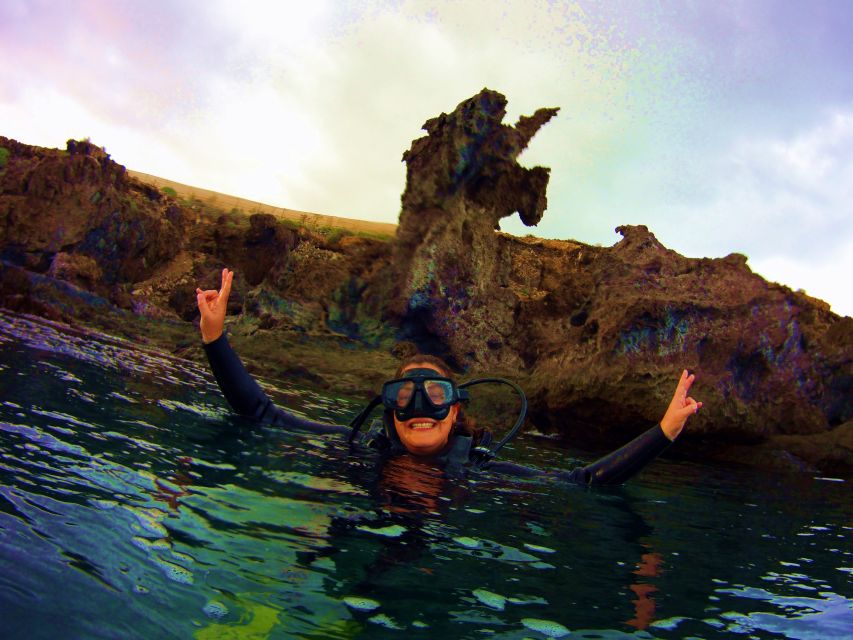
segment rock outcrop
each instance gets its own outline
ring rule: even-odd
[[[624,239],[611,248],[509,236],[494,231],[499,219],[518,211],[526,224],[538,223],[544,209],[548,169],[519,167],[515,159],[539,128],[557,113],[555,109],[541,109],[512,128],[502,124],[506,99],[488,89],[423,125],[429,135],[415,141],[403,159],[409,164],[394,258],[397,298],[390,305],[403,336],[467,369],[521,372],[528,375],[533,422],[542,428],[558,431],[577,442],[593,445],[612,435],[618,441],[659,418],[682,367],[700,371],[696,394],[710,407],[692,423],[687,439],[758,443],[780,434],[824,434],[853,417],[853,320],[833,315],[825,303],[766,281],[749,271],[745,257],[735,254],[719,259],[688,259],[662,246],[645,226],[618,227]]]
[[[96,288],[104,290],[120,282],[132,282],[149,276],[159,265],[172,259],[177,253],[179,242],[185,231],[185,222],[181,209],[157,190],[128,177],[124,167],[112,161],[103,150],[86,141],[69,141],[67,151],[38,149],[1,137],[0,146],[8,150],[10,157],[0,175],[0,243],[3,258],[39,272],[45,272],[60,254],[76,254],[90,258],[94,263],[82,268],[90,278],[96,273]],[[59,264],[54,269],[66,269]]]
[[[517,212],[526,225],[538,224],[547,205],[546,190],[550,171],[544,167],[523,168],[515,161],[538,130],[558,113],[556,108],[538,110],[532,117],[522,117],[514,127],[503,124],[507,100],[499,93],[486,89],[460,104],[451,114],[442,114],[422,125],[429,135],[416,140],[402,158],[407,164],[407,182],[402,204],[393,261],[395,283],[390,308],[395,324],[399,324],[405,337],[432,350],[436,350],[459,366],[500,363],[509,366],[519,364],[512,354],[499,349],[516,329],[513,311],[515,296],[505,287],[511,266],[499,260],[497,228],[501,219]],[[495,357],[486,359],[483,349],[488,348]]]
[[[37,148],[0,136],[5,162],[0,168],[0,284],[0,305],[71,321],[87,315],[92,296],[75,297],[81,306],[52,304],[46,288],[52,279],[94,295],[118,307],[143,316],[191,321],[197,318],[195,287],[217,288],[223,264],[235,269],[239,277],[229,305],[231,313],[256,313],[266,328],[284,327],[312,334],[351,336],[389,334],[363,312],[360,296],[380,265],[388,265],[389,245],[381,240],[357,237],[332,238],[290,225],[272,215],[214,211],[196,202],[181,202],[134,178],[106,152],[89,141],[68,140],[66,150]]]
[[[744,256],[692,260],[664,247],[645,226],[618,227],[623,239],[612,247],[507,235],[497,230],[501,219],[517,212],[528,226],[538,223],[545,210],[549,169],[520,167],[516,158],[557,109],[543,109],[511,126],[503,124],[506,98],[486,89],[424,125],[427,133],[406,152],[407,180],[395,241],[322,232],[265,215],[218,211],[197,202],[179,201],[133,179],[101,149],[87,141],[70,141],[66,151],[41,149],[0,137],[0,306],[73,322],[88,322],[112,312],[175,323],[196,321],[195,287],[216,288],[222,266],[235,267],[237,275],[229,307],[236,329],[271,366],[321,385],[324,366],[355,391],[359,382],[341,362],[349,351],[367,390],[387,375],[389,354],[419,349],[442,355],[469,374],[487,372],[509,375],[528,390],[533,427],[559,433],[575,444],[602,448],[622,441],[659,419],[682,367],[700,372],[694,395],[707,404],[680,439],[678,451],[784,469],[853,473],[853,319],[832,314],[825,303],[753,275]],[[294,362],[281,352],[313,341],[324,346],[312,362]],[[186,326],[184,348],[195,353],[193,328]],[[332,342],[347,347],[332,357],[325,351]]]

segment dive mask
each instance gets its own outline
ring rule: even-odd
[[[406,376],[384,383],[381,394],[382,403],[388,410],[393,410],[396,417],[400,422],[419,417],[424,417],[439,421],[446,418],[452,405],[468,398],[467,393],[459,389],[451,379],[441,376],[433,369],[408,369]]]
[[[475,465],[481,465],[494,458],[498,451],[517,435],[526,417],[528,403],[524,392],[516,383],[500,378],[485,378],[473,380],[457,385],[450,379],[439,375],[435,370],[423,368],[406,371],[407,376],[386,382],[383,386],[381,394],[377,396],[354,417],[350,423],[351,430],[347,441],[353,443],[361,428],[374,410],[380,405],[393,412],[399,421],[405,421],[415,417],[425,417],[437,420],[446,418],[452,405],[470,400],[467,388],[478,385],[496,383],[510,386],[520,398],[520,410],[515,423],[499,442],[491,445],[491,433],[487,430],[480,442],[471,453],[471,459]],[[386,434],[390,439],[389,427],[386,423]]]

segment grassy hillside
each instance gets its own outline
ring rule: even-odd
[[[391,237],[395,235],[396,224],[358,220],[349,218],[325,215],[273,206],[262,203],[187,185],[137,171],[127,170],[130,175],[144,182],[155,186],[160,189],[184,199],[194,199],[216,208],[226,211],[236,209],[248,213],[268,213],[292,221],[309,228],[341,228],[357,233]]]

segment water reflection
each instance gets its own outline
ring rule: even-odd
[[[256,429],[228,413],[215,385],[201,366],[154,352],[143,352],[122,341],[0,311],[0,607],[6,637],[390,637],[553,637],[595,634],[599,637],[843,637],[853,625],[851,606],[851,495],[847,483],[805,477],[777,477],[661,461],[626,487],[594,489],[481,475],[467,479],[449,478],[423,461],[403,456],[381,464],[377,454],[356,455],[335,439]],[[298,388],[269,388],[312,417],[341,421],[348,405]],[[514,442],[512,458],[543,467],[571,467],[565,452],[529,438]]]
[[[442,499],[448,500],[446,494],[448,489],[458,485],[449,481],[437,466],[429,462],[406,455],[386,460],[382,466],[380,480],[378,486],[378,498],[383,507],[392,513],[412,515],[426,514],[438,515]]]

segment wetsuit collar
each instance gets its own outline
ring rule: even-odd
[[[468,463],[473,439],[469,436],[455,435],[449,439],[449,445],[444,452],[436,456],[447,473],[453,474],[461,472]]]

